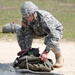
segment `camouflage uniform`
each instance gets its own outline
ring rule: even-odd
[[[18,29],[16,33],[17,33],[17,39],[20,46],[22,50],[25,49],[31,48],[33,38],[33,34],[36,33],[38,35],[43,35],[47,34],[47,36],[45,38],[44,43],[46,46],[45,50],[48,52],[51,50],[55,53],[56,53],[60,50],[59,45],[59,43],[58,43],[61,38],[62,38],[63,28],[63,27],[59,21],[52,16],[49,12],[42,10],[38,10],[37,12],[37,16],[34,22],[32,23],[27,22],[23,17],[22,20],[22,27]],[[28,26],[23,27],[23,26],[25,22]]]

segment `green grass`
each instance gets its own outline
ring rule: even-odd
[[[43,9],[48,11],[52,14],[61,22],[64,27],[64,34],[63,32],[64,36],[63,39],[70,40],[71,42],[71,40],[75,41],[75,0],[30,0],[32,1],[40,8],[38,9]],[[10,39],[13,38],[11,39],[17,38],[14,36],[16,35],[11,33],[7,34],[2,33],[2,27],[6,24],[10,22],[14,22],[21,25],[21,19],[20,8],[21,4],[25,1],[28,1],[26,0],[0,0],[0,39],[3,39],[1,40],[8,38],[6,39]]]

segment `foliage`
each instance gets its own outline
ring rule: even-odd
[[[46,10],[50,12],[52,14],[61,22],[64,27],[64,34],[63,32],[64,36],[63,39],[66,38],[64,39],[71,40],[75,40],[74,36],[75,38],[75,24],[74,26],[75,22],[75,0],[32,0],[32,2],[34,2],[39,8],[40,9]],[[21,19],[20,8],[21,4],[25,1],[28,1],[26,0],[0,0],[0,39],[2,39],[3,35],[6,39],[6,36],[10,36],[10,38],[15,38],[15,34],[12,34],[12,36],[10,32],[9,35],[7,34],[2,33],[2,27],[6,24],[10,22],[14,22],[21,25]]]

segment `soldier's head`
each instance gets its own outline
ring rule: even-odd
[[[24,17],[29,21],[30,21],[34,18],[33,15],[38,9],[38,8],[35,4],[30,1],[26,1],[28,2],[24,2],[21,6],[20,10],[21,10],[22,17]]]

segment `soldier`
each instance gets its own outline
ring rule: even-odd
[[[17,38],[19,46],[20,46],[21,50],[22,51],[18,52],[18,56],[19,55],[28,50],[32,48],[31,45],[32,47],[33,34],[36,33],[38,35],[46,35],[44,42],[44,43],[46,46],[46,47],[43,52],[40,56],[40,57],[42,61],[46,61],[47,57],[48,54],[51,49],[53,52],[54,52],[56,60],[56,63],[54,65],[55,68],[59,68],[63,66],[64,60],[62,56],[61,49],[60,51],[59,44],[59,40],[62,38],[63,28],[62,24],[48,12],[43,10],[38,10],[38,8],[35,4],[30,1],[26,1],[28,2],[24,2],[21,6],[20,11],[21,9],[22,19],[22,27],[17,30],[16,35],[17,33]]]

